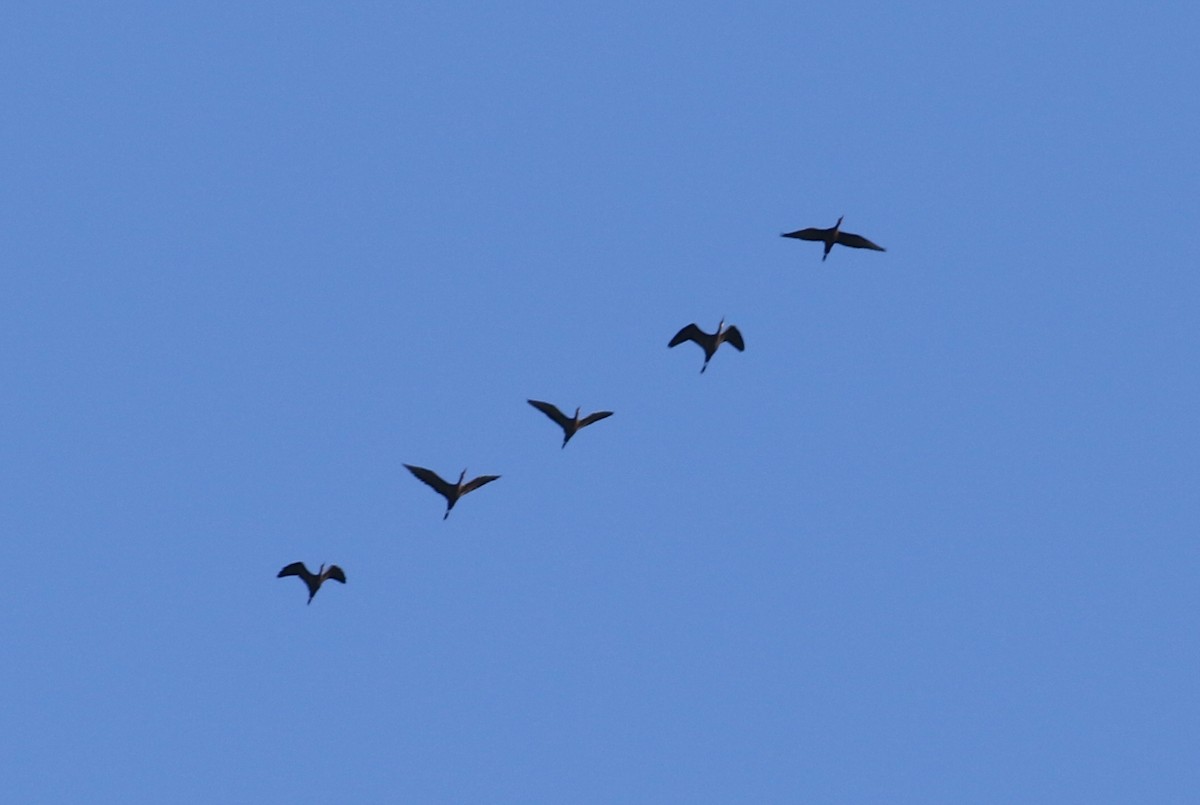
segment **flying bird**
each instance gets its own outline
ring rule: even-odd
[[[581,408],[577,407],[573,418],[566,416],[555,406],[549,403],[530,399],[528,403],[543,413],[561,427],[564,432],[563,449],[567,443],[581,428],[613,415],[612,411],[599,411],[580,418],[580,412]]]
[[[705,351],[705,359],[700,372],[704,373],[710,360],[722,343],[727,342],[741,353],[745,348],[742,336],[736,326],[731,325],[727,328],[723,328],[724,318],[718,325],[717,331],[712,334],[704,332],[693,322],[680,330],[669,342],[668,347],[672,348],[689,340],[694,342]]]
[[[311,573],[302,562],[295,562],[286,566],[277,573],[277,578],[282,578],[288,576],[298,576],[305,584],[309,590],[308,605],[327,578],[346,584],[346,578],[341,568],[336,565],[330,565],[327,569],[323,563],[316,574]]]
[[[884,248],[859,235],[841,231],[843,216],[838,219],[834,227],[826,229],[816,228],[808,228],[789,233],[782,233],[783,237],[792,238],[809,241],[819,241],[824,243],[824,251],[822,262],[826,259],[835,243],[854,248],[862,248],[880,251],[886,251]]]
[[[403,465],[417,478],[432,488],[439,494],[447,499],[447,507],[443,519],[445,520],[460,497],[500,477],[496,475],[479,476],[468,482],[464,482],[466,468],[460,475],[457,484],[448,483],[431,470],[411,465]]]

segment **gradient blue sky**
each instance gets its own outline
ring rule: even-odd
[[[1192,3],[1050,3],[436,3],[7,3],[0,15],[0,479],[7,582],[0,589],[0,781],[9,802],[1194,802],[1200,799],[1200,579],[1197,403],[1200,180],[1200,13]],[[441,520],[443,502],[401,467],[502,474]],[[703,377],[699,349],[665,344],[688,321],[711,329],[723,315],[745,333],[747,352],[720,351]],[[843,213],[846,227],[888,247],[885,255],[781,239],[781,231],[832,224]],[[561,434],[525,398],[617,412],[559,449]],[[340,563],[350,583],[323,589],[308,608],[301,583],[273,575],[291,561]]]

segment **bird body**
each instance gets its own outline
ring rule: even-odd
[[[530,399],[528,403],[543,413],[561,427],[564,432],[563,449],[567,443],[581,428],[613,415],[611,411],[601,411],[593,413],[581,418],[580,413],[581,408],[577,407],[573,418],[565,415],[555,406],[549,403]]]
[[[783,233],[782,236],[802,240],[824,242],[824,250],[822,261],[826,259],[835,243],[854,248],[862,248],[880,251],[886,251],[884,248],[859,235],[841,231],[843,216],[838,219],[835,226],[827,229],[815,228],[808,228],[788,233]]]
[[[722,343],[727,342],[740,352],[745,349],[744,341],[740,332],[736,326],[732,325],[725,329],[723,318],[718,325],[717,331],[711,334],[704,332],[693,322],[680,330],[669,342],[668,347],[672,348],[686,341],[692,341],[701,347],[705,353],[705,359],[700,372],[704,373],[708,363]]]
[[[295,562],[286,566],[277,573],[277,578],[282,578],[288,576],[298,576],[305,584],[309,591],[308,605],[326,579],[332,579],[341,583],[346,584],[346,578],[341,568],[336,565],[330,565],[327,569],[323,563],[316,574],[311,573],[302,562]]]
[[[432,471],[425,468],[404,464],[407,469],[417,478],[432,488],[447,500],[447,507],[443,517],[444,521],[456,503],[463,495],[499,478],[499,475],[479,476],[468,482],[464,482],[467,469],[463,470],[456,484],[449,483]]]

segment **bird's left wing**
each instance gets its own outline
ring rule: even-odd
[[[586,426],[610,416],[614,413],[610,411],[600,411],[588,415],[580,421],[580,427]]]
[[[868,249],[880,251],[887,251],[883,248],[859,235],[850,233],[843,232],[838,234],[837,243],[850,247]]]
[[[462,494],[465,494],[478,488],[501,477],[497,475],[490,475],[486,476],[480,476],[463,485]]]
[[[739,351],[744,351],[745,346],[742,335],[736,326],[729,326],[724,332],[724,341],[728,343]]]

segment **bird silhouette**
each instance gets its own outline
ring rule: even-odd
[[[886,251],[884,248],[859,235],[841,231],[843,216],[838,219],[834,227],[826,229],[816,228],[808,228],[781,234],[785,237],[809,241],[818,241],[824,243],[824,251],[822,261],[826,259],[835,243],[854,248],[861,248],[882,251]]]
[[[680,330],[669,342],[668,347],[672,348],[689,340],[700,346],[705,351],[705,359],[700,372],[704,373],[710,360],[722,343],[727,342],[740,352],[744,351],[745,345],[741,334],[736,326],[731,325],[727,328],[723,328],[724,318],[718,325],[717,331],[712,334],[704,332],[693,322]]]
[[[457,484],[449,483],[432,471],[425,468],[404,464],[407,469],[417,478],[432,488],[439,494],[447,499],[447,507],[443,519],[445,520],[456,503],[462,496],[501,477],[497,475],[480,476],[464,484],[466,469],[463,470]]]
[[[573,418],[567,416],[555,406],[549,403],[530,399],[528,403],[543,413],[561,427],[564,432],[563,449],[567,443],[581,428],[613,415],[612,411],[601,411],[590,414],[581,419],[580,414],[581,409],[577,407]]]
[[[299,576],[309,590],[308,605],[327,578],[346,584],[346,578],[341,568],[336,565],[330,565],[327,569],[323,563],[316,574],[311,573],[302,562],[295,562],[286,566],[277,573],[277,578],[282,578],[288,576]]]

